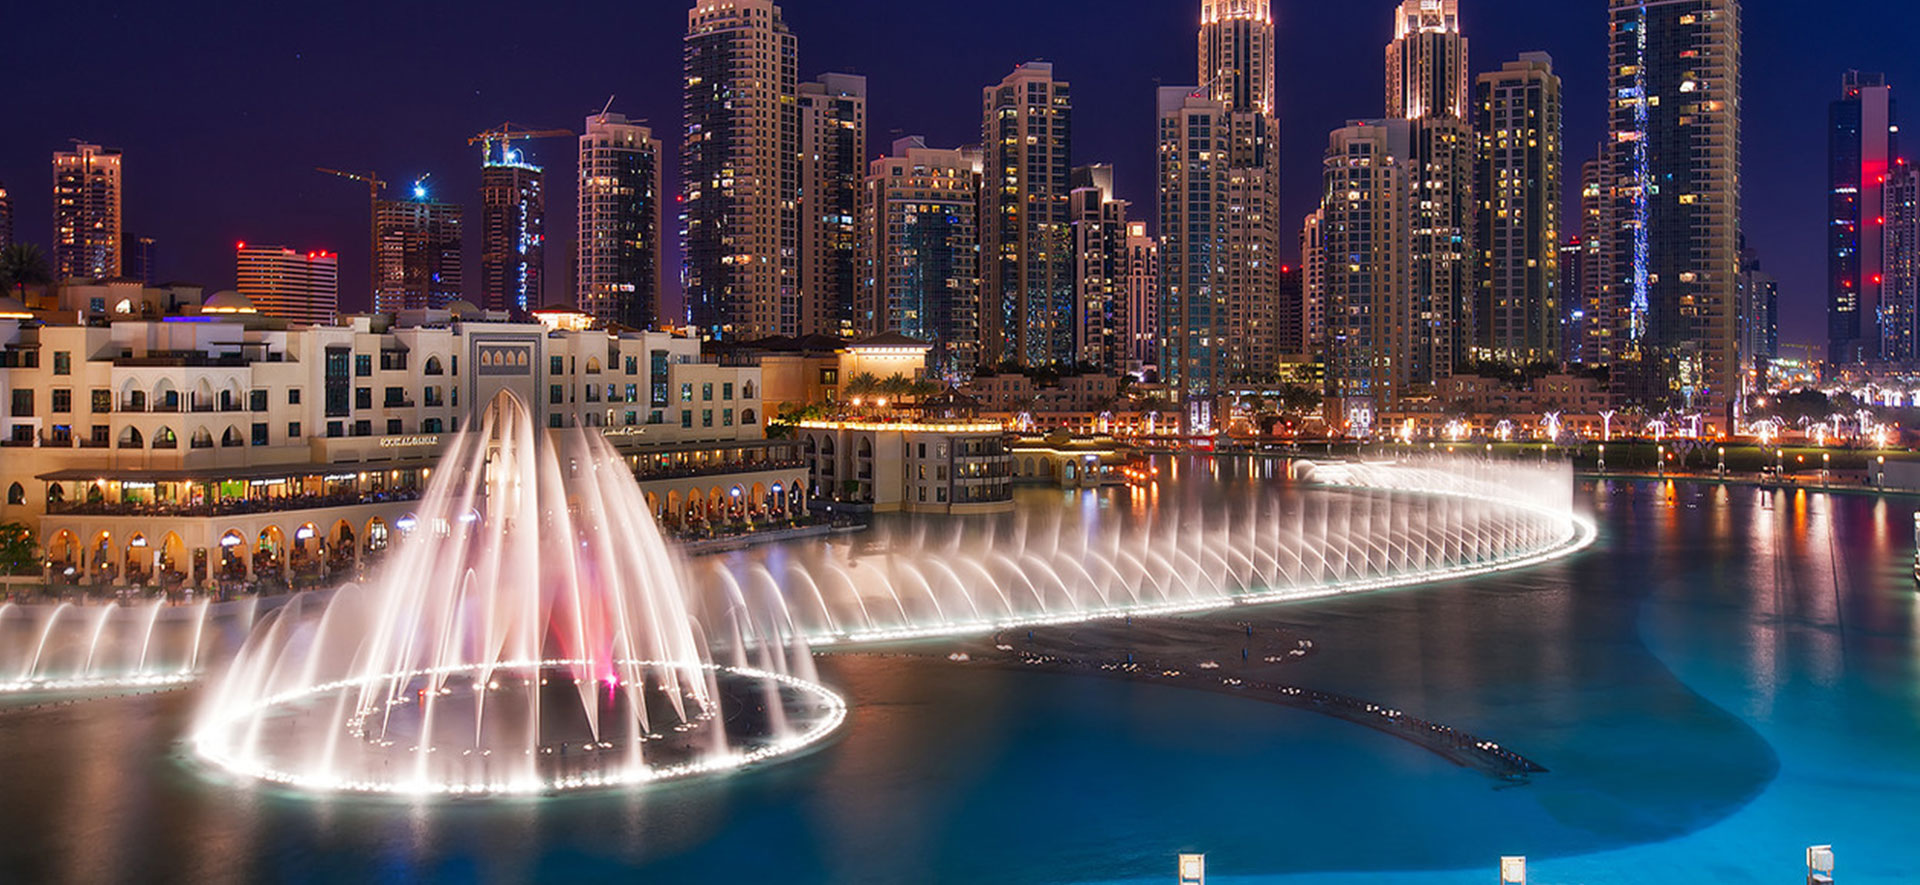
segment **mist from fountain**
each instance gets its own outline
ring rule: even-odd
[[[755,613],[742,596],[715,608],[718,642],[690,604],[682,562],[666,547],[626,462],[598,432],[540,430],[519,400],[503,393],[468,431],[456,436],[420,505],[417,536],[402,543],[373,585],[344,587],[329,599],[301,598],[263,620],[208,696],[192,738],[200,755],[236,773],[308,788],[408,794],[524,793],[634,783],[734,767],[795,750],[826,736],[845,714],[841,699],[810,681],[811,655],[743,638],[771,631],[775,618]],[[712,661],[716,645],[731,653],[726,665]]]

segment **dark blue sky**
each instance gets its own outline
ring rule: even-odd
[[[5,16],[6,48],[0,51],[0,177],[15,194],[17,237],[45,244],[51,234],[48,155],[75,136],[126,150],[127,228],[158,239],[161,276],[224,288],[233,285],[232,243],[241,239],[341,251],[343,302],[365,304],[365,190],[310,167],[373,168],[398,181],[432,171],[437,193],[466,203],[477,227],[478,154],[465,137],[502,121],[572,130],[616,93],[615,110],[650,120],[673,154],[680,117],[679,58],[687,0],[541,4],[492,0],[275,4],[95,1],[15,3]],[[1135,211],[1151,216],[1154,82],[1192,83],[1198,0],[970,0],[960,3],[903,3],[898,0],[795,0],[784,5],[800,43],[802,76],[847,69],[871,77],[873,153],[899,133],[924,134],[943,146],[978,140],[979,90],[1022,60],[1047,58],[1075,85],[1075,162],[1113,162]],[[1920,10],[1909,0],[1748,0],[1746,7],[1745,208],[1747,231],[1783,284],[1783,340],[1823,340],[1825,114],[1844,69],[1886,70],[1897,88],[1920,79],[1920,57],[1910,45]],[[1388,38],[1392,0],[1277,0],[1287,228],[1316,201],[1319,156],[1330,127],[1382,112],[1382,48]],[[1568,170],[1592,155],[1602,128],[1604,0],[1462,0],[1476,73],[1525,50],[1549,50],[1566,82]],[[549,168],[550,298],[562,297],[573,228],[573,145],[562,140],[533,143],[533,156]]]

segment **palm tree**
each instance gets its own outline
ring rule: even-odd
[[[0,251],[0,291],[8,291],[23,294],[27,286],[48,284],[53,282],[52,269],[47,257],[37,245],[26,243],[15,243]]]

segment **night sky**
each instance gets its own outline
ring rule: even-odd
[[[680,118],[680,47],[689,0],[568,3],[442,2],[257,4],[99,1],[12,3],[0,58],[0,177],[15,195],[16,237],[45,245],[50,240],[49,155],[77,137],[126,151],[126,228],[158,240],[160,277],[231,288],[235,240],[340,251],[343,306],[366,305],[366,189],[312,172],[314,166],[374,170],[399,183],[431,171],[435,194],[468,205],[468,290],[477,291],[479,152],[465,138],[500,122],[576,130],[615,93],[614,111],[649,120],[674,155]],[[828,70],[858,72],[871,78],[871,153],[877,157],[898,134],[924,134],[938,147],[978,141],[980,90],[1023,60],[1047,58],[1075,88],[1075,163],[1115,163],[1122,194],[1151,219],[1154,86],[1193,83],[1199,0],[977,0],[943,3],[866,0],[792,0],[784,11],[800,42],[802,80]],[[1911,40],[1920,12],[1909,0],[1746,0],[1745,217],[1749,239],[1782,282],[1784,341],[1824,340],[1825,118],[1844,69],[1885,70],[1897,88],[1920,80]],[[1318,164],[1329,128],[1382,113],[1382,60],[1393,0],[1277,0],[1286,228],[1292,231],[1317,199]],[[1531,49],[1551,52],[1567,88],[1568,194],[1602,132],[1605,4],[1602,0],[1462,0],[1475,74]],[[548,169],[549,300],[563,299],[574,226],[572,141],[532,142],[531,155]],[[669,268],[678,268],[678,245],[669,242]]]

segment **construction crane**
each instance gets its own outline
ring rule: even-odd
[[[388,186],[388,182],[379,178],[375,172],[356,173],[315,166],[317,172],[367,184],[369,192],[369,227],[370,231],[369,272],[370,281],[369,298],[376,299],[379,288],[379,249],[378,206],[381,190]]]
[[[576,133],[563,129],[534,130],[518,127],[509,122],[477,134],[469,139],[469,145],[483,145],[483,162],[490,164],[494,162],[496,144],[501,148],[500,162],[515,163],[519,160],[510,147],[512,142],[544,138],[573,137]]]

